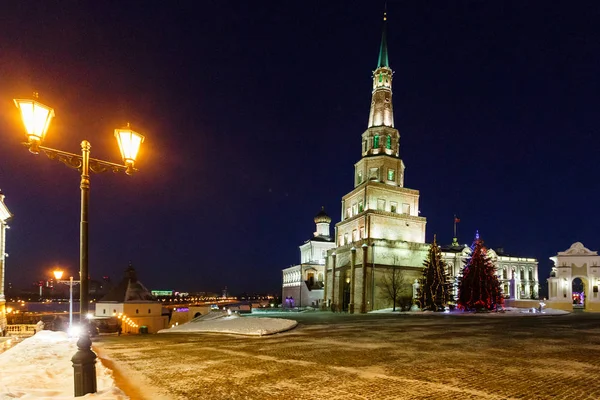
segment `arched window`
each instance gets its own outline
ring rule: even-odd
[[[391,135],[388,135],[386,141],[386,147],[387,149],[391,149]]]
[[[373,147],[374,149],[379,148],[379,135],[375,135],[374,138],[373,143]]]
[[[148,309],[148,314],[152,313],[151,312],[151,309]]]
[[[136,314],[139,314],[139,309],[136,309]]]

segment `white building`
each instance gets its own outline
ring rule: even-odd
[[[6,251],[6,231],[9,227],[6,222],[12,217],[12,215],[4,203],[4,195],[0,190],[0,334],[4,336],[7,328],[6,307],[6,301],[4,292],[5,282],[5,262],[7,254]]]
[[[583,308],[587,311],[600,311],[600,297],[598,294],[598,288],[600,285],[600,257],[597,251],[592,251],[588,249],[580,242],[576,242],[568,249],[550,258],[554,263],[548,283],[548,289],[549,295],[547,303],[548,307],[572,311],[573,306],[576,301],[573,296],[573,281],[579,278],[583,284]]]
[[[362,157],[354,166],[354,189],[342,198],[342,210],[341,221],[336,224],[336,246],[327,252],[324,288],[324,306],[337,311],[362,312],[391,307],[391,301],[380,287],[384,276],[389,275],[393,269],[400,270],[407,287],[405,297],[415,296],[415,287],[411,288],[412,283],[421,278],[423,263],[427,255],[429,246],[425,241],[426,218],[419,214],[419,190],[405,188],[405,165],[400,156],[400,134],[394,123],[392,96],[392,82],[393,72],[389,65],[386,34],[386,18],[384,13],[384,25],[377,67],[373,73],[372,98],[367,128],[362,135],[361,153]],[[537,273],[537,263],[536,259],[512,257],[501,252],[489,251],[505,289],[515,299],[535,296],[538,292]],[[465,258],[470,254],[470,247],[456,245],[444,250],[444,259],[448,262],[451,274],[456,277],[461,273]]]
[[[168,327],[168,315],[162,315],[162,302],[159,302],[137,278],[136,270],[129,264],[124,277],[119,284],[112,289],[106,296],[96,303],[95,314],[95,319],[106,319],[121,325],[123,333],[138,333],[140,327],[147,327],[147,333],[155,333]],[[132,324],[130,325],[117,320],[118,315],[131,320]]]
[[[496,268],[496,274],[500,281],[505,298],[513,300],[520,300],[537,299],[539,294],[538,261],[534,258],[529,258],[519,257],[506,253],[503,248],[492,249],[490,248],[487,253]],[[461,274],[462,269],[471,253],[470,247],[466,245],[459,245],[455,237],[453,245],[441,247],[443,259],[447,266],[447,272],[453,278],[455,283],[458,283],[458,279]],[[453,294],[457,295],[456,284]]]
[[[316,225],[316,230],[313,237],[300,246],[300,264],[292,266],[282,270],[283,277],[282,292],[282,299],[283,307],[319,307],[323,298],[324,278],[324,268],[327,251],[336,246],[330,235],[330,227],[331,219],[323,209],[315,216],[314,221]]]

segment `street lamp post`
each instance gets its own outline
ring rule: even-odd
[[[68,333],[70,337],[72,332],[73,326],[73,285],[81,283],[78,281],[74,281],[72,276],[70,276],[69,280],[61,280],[63,275],[63,271],[59,270],[55,270],[53,273],[56,279],[56,283],[63,283],[69,285],[69,318]]]
[[[87,140],[81,141],[81,155],[71,153],[47,147],[41,145],[51,121],[55,114],[53,109],[42,104],[37,101],[37,94],[33,94],[36,100],[26,99],[14,99],[15,104],[20,111],[26,131],[27,140],[25,144],[33,154],[39,154],[41,149],[50,159],[57,160],[72,168],[77,169],[81,174],[80,188],[81,192],[80,245],[80,319],[81,331],[77,344],[78,350],[72,359],[74,371],[74,391],[76,397],[96,392],[96,378],[95,365],[96,355],[91,349],[91,341],[85,318],[88,313],[89,302],[88,283],[88,217],[90,182],[90,171],[97,173],[109,171],[116,172],[122,171],[130,175],[135,172],[134,163],[141,144],[145,137],[129,128],[129,123],[126,129],[115,129],[114,134],[117,139],[123,160],[124,165],[109,162],[97,159],[90,158],[90,144]]]

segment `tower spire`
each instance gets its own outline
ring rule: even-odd
[[[387,4],[383,14],[383,19],[382,38],[381,40],[379,56],[377,68],[384,67],[389,67],[389,63],[387,47]]]
[[[371,108],[369,117],[368,128],[384,126],[394,128],[392,100],[392,80],[393,72],[389,66],[389,62],[387,44],[387,11],[384,11],[383,18],[383,22],[382,37],[381,41],[377,68],[373,73],[373,86]]]

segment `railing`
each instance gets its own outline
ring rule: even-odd
[[[44,323],[40,321],[36,324],[27,324],[7,325],[7,335],[12,336],[32,336],[36,333],[44,329]]]

